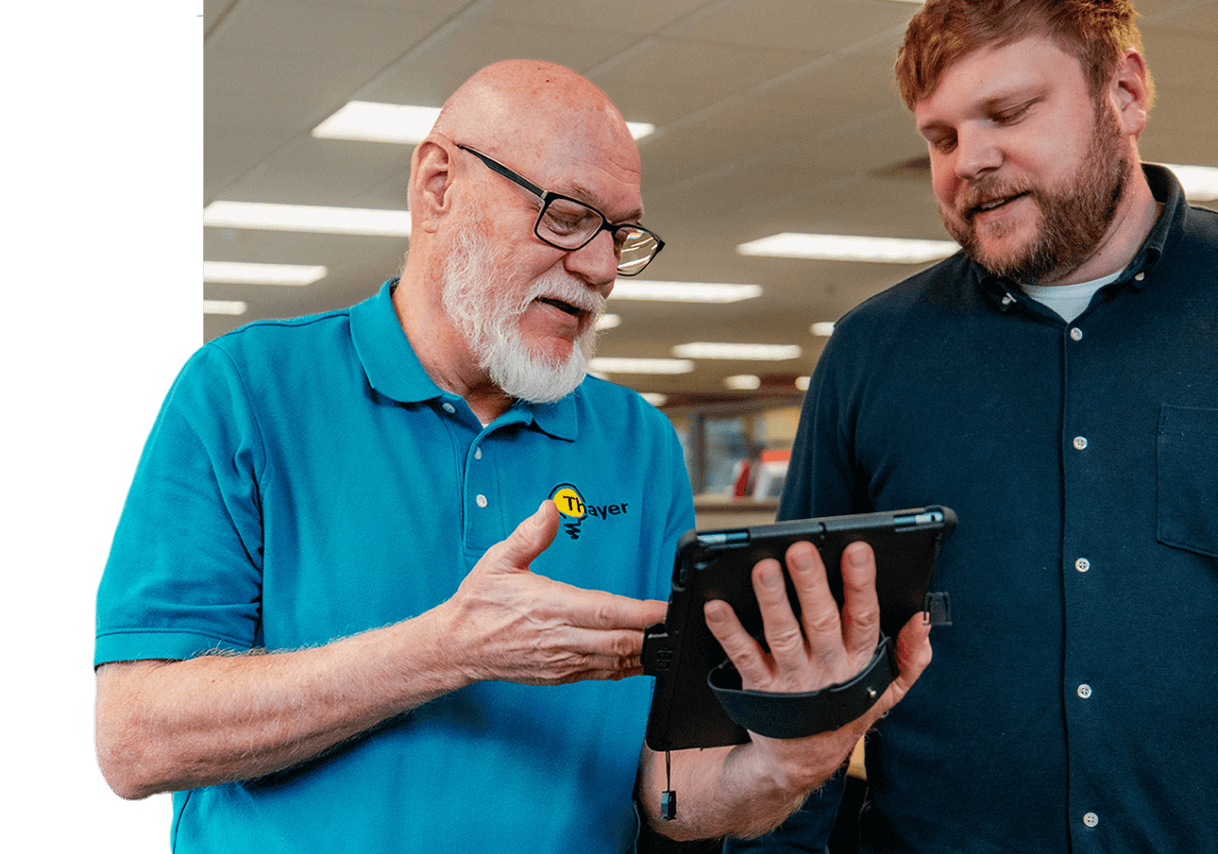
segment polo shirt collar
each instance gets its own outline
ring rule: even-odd
[[[1147,277],[1143,274],[1159,260],[1172,234],[1179,234],[1188,213],[1188,207],[1179,180],[1166,168],[1156,164],[1143,163],[1141,165],[1155,200],[1164,204],[1164,209],[1136,254],[1114,283],[1105,287],[1116,287],[1127,283],[1139,290],[1147,285]],[[982,291],[999,305],[1004,311],[1017,301],[1018,287],[1006,280],[988,274],[979,264],[969,261],[974,277]]]
[[[421,364],[399,322],[392,301],[393,291],[399,281],[395,278],[385,282],[376,295],[352,307],[350,311],[351,334],[356,352],[365,372],[369,385],[378,393],[402,403],[415,403],[444,397],[448,394],[432,380]],[[539,429],[556,438],[574,441],[578,434],[576,397],[582,393],[582,387],[561,400],[546,404],[531,404],[518,401],[499,419],[500,423],[518,423],[533,424]]]
[[[394,278],[385,282],[376,295],[352,307],[350,311],[351,334],[356,351],[371,387],[380,394],[403,403],[421,402],[442,396],[444,392],[425,371],[400,325],[393,306],[392,295],[398,280]]]

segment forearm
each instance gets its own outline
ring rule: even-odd
[[[96,723],[99,764],[115,791],[129,798],[256,777],[299,764],[397,715],[468,683],[468,678],[445,658],[434,611],[418,618],[314,648],[290,652],[238,655],[210,655],[184,661],[115,663],[99,669]]]
[[[674,839],[702,839],[726,836],[751,837],[764,834],[775,828],[802,804],[809,794],[830,778],[848,757],[849,748],[844,737],[839,757],[836,743],[826,744],[817,761],[807,763],[796,769],[781,769],[762,761],[753,744],[698,750],[675,751],[671,755],[671,784],[666,771],[664,754],[652,752],[645,746],[641,763],[639,796],[648,819],[658,831]],[[667,787],[676,792],[676,816],[667,822],[659,819],[660,796]]]

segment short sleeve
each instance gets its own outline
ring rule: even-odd
[[[209,343],[188,361],[168,394],[144,448],[117,529],[98,593],[95,664],[123,660],[187,658],[211,649],[246,650],[258,645],[262,554],[261,498],[258,484],[267,461],[250,398],[235,364],[221,348]]]

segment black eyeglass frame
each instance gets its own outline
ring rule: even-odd
[[[577,251],[588,245],[603,231],[609,231],[617,247],[617,233],[624,228],[645,233],[655,241],[655,249],[644,265],[629,271],[623,270],[619,260],[618,276],[637,276],[659,253],[666,244],[658,235],[636,223],[612,224],[601,211],[581,200],[544,189],[498,161],[469,146],[453,142],[456,147],[473,155],[483,162],[488,168],[542,199],[542,205],[534,225],[534,235],[546,244],[565,251]],[[601,218],[601,224],[578,246],[562,246],[545,237],[541,232],[542,220],[551,203],[559,200],[569,201],[588,209]]]

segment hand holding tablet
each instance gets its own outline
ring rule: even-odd
[[[644,671],[657,677],[646,742],[655,751],[745,743],[750,731],[776,738],[795,738],[841,727],[864,713],[898,673],[890,644],[909,617],[923,610],[935,611],[936,622],[944,622],[939,606],[946,600],[927,596],[936,555],[957,520],[948,508],[929,508],[794,521],[763,526],[687,533],[679,546],[666,621],[648,630],[644,646]],[[842,558],[851,543],[867,542],[878,566],[875,584],[880,610],[880,644],[874,648],[868,639],[861,672],[813,692],[792,689],[807,674],[785,681],[780,660],[770,655],[768,641],[800,644],[818,630],[843,631],[836,612],[801,616],[800,595],[824,606],[828,597],[806,585],[805,576],[827,584],[838,607],[850,600],[843,595]],[[763,690],[746,690],[705,619],[710,615],[718,633],[733,619],[758,641],[733,648],[733,658],[751,663],[754,684],[764,683]],[[807,545],[790,552],[800,566],[791,565],[804,590],[797,591],[792,572],[781,572],[790,547],[802,541],[814,545],[825,568],[823,575],[805,571],[815,559]],[[837,661],[815,663],[834,673],[854,666]],[[856,620],[844,618],[847,646]]]

